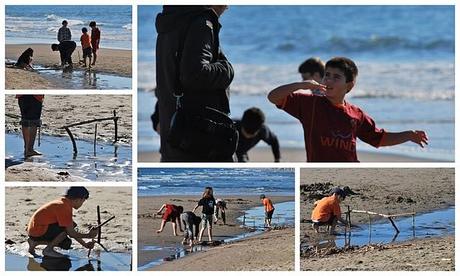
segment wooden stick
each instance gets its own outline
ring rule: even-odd
[[[96,156],[96,149],[97,133],[97,122],[95,125],[94,139],[93,148],[94,156]]]
[[[60,128],[67,128],[91,123],[96,122],[111,120],[117,120],[120,118],[118,117],[107,117],[105,118],[98,118],[90,120],[80,122],[67,125],[66,125]]]
[[[101,224],[100,208],[99,204],[98,206],[97,204],[97,223],[100,224]],[[98,231],[97,243],[100,244],[101,238],[101,228],[99,228]]]
[[[75,155],[78,152],[77,149],[76,143],[74,138],[69,128],[68,127],[64,127],[70,138],[72,142],[73,147],[73,151]]]
[[[371,215],[375,215],[387,218],[392,218],[404,216],[408,216],[415,215],[415,212],[406,213],[396,214],[390,214],[392,215],[386,214],[382,214],[374,212],[361,210],[351,210],[351,212],[358,213],[362,213]]]
[[[103,222],[104,223],[99,224],[93,228],[100,228],[109,222],[116,217],[114,216],[112,216],[112,217]]]
[[[114,121],[115,129],[114,133],[115,132],[114,142],[115,144],[118,140],[118,121],[119,117],[116,116],[116,110],[113,111],[114,117],[113,115]]]

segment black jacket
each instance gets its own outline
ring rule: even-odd
[[[156,48],[156,71],[157,93],[160,117],[161,147],[162,161],[200,161],[193,157],[170,147],[166,140],[172,115],[175,113],[176,101],[173,95],[175,90],[177,94],[183,93],[182,103],[185,108],[193,108],[201,106],[207,106],[212,107],[225,113],[229,113],[229,98],[228,89],[233,77],[233,69],[219,47],[219,31],[221,27],[216,13],[211,9],[204,6],[164,6],[162,13],[157,14],[156,27],[158,34]]]

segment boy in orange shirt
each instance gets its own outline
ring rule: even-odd
[[[264,204],[265,214],[265,226],[269,228],[271,227],[271,223],[273,214],[275,209],[272,203],[272,201],[263,194],[259,196],[262,201],[263,206]]]
[[[80,39],[83,53],[84,67],[86,67],[86,60],[87,56],[89,60],[88,67],[89,68],[91,68],[92,50],[90,41],[90,37],[87,32],[88,32],[87,28],[83,27],[85,28],[82,28],[82,34]]]
[[[345,225],[347,225],[347,221],[341,218],[341,212],[340,203],[345,199],[346,195],[345,191],[342,189],[337,187],[332,189],[331,196],[325,197],[315,202],[315,206],[311,218],[313,223],[312,226],[317,234],[319,231],[319,226],[326,225],[330,226],[329,234],[335,234],[335,228],[337,224],[337,221],[339,221]]]
[[[91,228],[88,233],[80,233],[75,230],[76,224],[73,220],[73,209],[79,209],[89,196],[88,190],[84,187],[69,187],[62,198],[50,202],[42,206],[34,213],[29,221],[27,229],[28,235],[29,253],[36,257],[35,248],[39,245],[46,245],[43,251],[44,256],[55,258],[65,258],[64,255],[55,251],[53,247],[59,247],[63,249],[70,249],[72,241],[69,237],[73,238],[86,248],[91,249],[94,247],[94,241],[86,242],[82,238],[93,238],[97,236],[98,232],[98,228]]]

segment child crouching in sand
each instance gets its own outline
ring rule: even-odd
[[[174,236],[178,236],[177,231],[177,223],[179,226],[179,232],[183,232],[181,223],[180,218],[181,213],[183,212],[183,208],[182,206],[178,206],[171,204],[163,204],[161,208],[157,211],[157,215],[161,215],[161,211],[165,210],[162,217],[162,221],[160,227],[156,232],[160,234],[163,230],[166,223],[166,222],[170,221],[172,225],[173,233]]]
[[[63,249],[70,249],[73,241],[69,238],[73,238],[86,248],[91,249],[94,247],[94,241],[86,242],[82,239],[96,237],[98,233],[98,228],[91,228],[88,233],[80,233],[75,230],[76,224],[73,220],[73,209],[78,210],[89,197],[89,191],[84,187],[70,187],[62,198],[50,202],[40,207],[32,216],[29,221],[27,229],[28,235],[29,253],[36,257],[35,248],[39,245],[47,245],[43,251],[44,256],[56,258],[64,258],[64,255],[55,251],[53,247],[59,247]]]
[[[202,197],[192,211],[193,213],[200,206],[202,206],[202,216],[201,229],[199,235],[198,241],[201,242],[204,231],[207,228],[209,242],[213,242],[212,235],[212,228],[214,211],[215,211],[216,202],[213,196],[213,191],[212,187],[206,187],[203,193]]]
[[[314,207],[311,218],[313,223],[312,222],[312,226],[316,233],[319,233],[319,227],[325,225],[329,226],[329,234],[335,234],[335,228],[338,221],[339,221],[345,225],[347,225],[347,221],[341,218],[341,212],[340,203],[345,199],[346,195],[345,191],[338,187],[331,190],[331,195],[315,202]]]
[[[194,214],[194,213],[190,211],[186,211],[188,212],[185,212],[180,215],[180,219],[184,225],[185,230],[184,233],[184,237],[182,241],[182,244],[186,244],[188,242],[189,246],[193,246],[194,239],[195,240],[198,236],[199,228],[200,222],[201,224],[202,219]]]
[[[411,130],[400,132],[390,132],[377,128],[374,120],[358,107],[349,103],[344,100],[346,94],[350,92],[355,85],[358,69],[353,61],[344,57],[334,57],[325,64],[325,74],[321,83],[311,80],[283,85],[271,91],[268,96],[269,101],[299,120],[304,128],[304,138],[308,162],[358,162],[356,147],[357,138],[375,147],[398,145],[410,141],[423,147],[427,144],[428,138],[425,132],[420,130]],[[306,93],[305,90],[316,90],[322,91],[323,96]]]

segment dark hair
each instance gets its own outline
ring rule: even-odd
[[[89,192],[85,187],[79,186],[72,186],[74,187],[69,187],[66,191],[64,196],[69,199],[88,199],[89,197]]]
[[[28,55],[26,56],[32,57],[33,55],[33,49],[31,48],[29,48],[25,50],[23,54]]]
[[[95,21],[91,21],[89,24],[90,27],[95,27],[96,26],[96,22]]]
[[[59,45],[57,44],[53,44],[52,43],[51,48],[53,51],[57,51],[59,49]]]
[[[344,73],[346,80],[346,82],[349,82],[354,81],[358,74],[358,69],[356,65],[351,59],[344,57],[335,57],[331,59],[326,63],[326,68],[330,67],[332,68],[336,68],[340,70]]]
[[[247,109],[244,113],[241,122],[241,124],[245,131],[250,134],[253,134],[260,129],[262,125],[265,121],[265,117],[264,113],[260,109],[256,107],[254,107]]]
[[[87,33],[87,31],[88,31],[86,27],[83,27],[82,30],[83,33]]]
[[[323,78],[325,69],[325,66],[323,62],[317,57],[313,57],[308,59],[301,64],[298,69],[298,72],[302,74],[307,73],[311,74],[312,75],[317,72],[320,74],[321,78]]]
[[[68,24],[69,23],[65,20],[63,20],[62,23],[62,25]]]
[[[179,213],[183,213],[183,206],[178,206],[177,208],[179,212]]]

